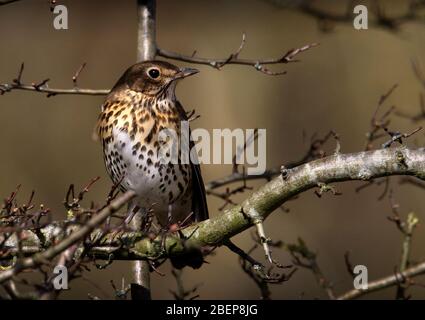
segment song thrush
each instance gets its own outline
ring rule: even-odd
[[[160,145],[159,132],[164,129],[170,129],[180,135],[181,121],[187,121],[187,114],[175,96],[175,88],[178,80],[197,73],[196,69],[178,67],[164,61],[149,61],[136,64],[127,69],[112,89],[102,106],[102,110],[98,120],[96,131],[102,143],[105,164],[107,171],[114,183],[119,183],[122,190],[134,190],[137,195],[134,205],[144,213],[151,208],[162,227],[180,221],[190,216],[193,222],[208,219],[208,212],[204,186],[199,165],[194,163],[170,163],[164,164],[160,159],[158,152]]]

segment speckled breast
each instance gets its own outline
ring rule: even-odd
[[[142,100],[138,101],[138,97],[129,95],[132,101],[117,101],[105,106],[98,130],[103,142],[104,158],[107,170],[114,183],[120,183],[122,190],[134,190],[147,206],[152,203],[171,204],[183,196],[191,181],[191,168],[189,164],[177,164],[160,161],[158,136],[160,131],[164,129],[171,129],[179,134],[180,122],[178,113],[172,111],[172,101],[159,102]]]
[[[138,142],[132,141],[127,133],[113,129],[114,143],[105,145],[104,152],[105,163],[109,174],[115,183],[120,183],[123,190],[133,190],[144,199],[145,202],[164,202],[168,204],[174,202],[183,195],[187,188],[191,177],[190,165],[178,164],[163,164],[158,156],[158,148],[152,144],[144,144],[139,141]]]

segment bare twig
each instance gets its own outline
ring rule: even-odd
[[[289,244],[285,246],[293,258],[293,263],[297,266],[305,268],[310,270],[313,274],[316,280],[319,285],[326,293],[330,300],[335,300],[335,295],[332,284],[327,280],[317,262],[317,254],[309,250],[304,241],[300,238],[298,238],[298,244]]]
[[[350,252],[348,251],[346,251],[344,255],[344,260],[346,268],[350,276],[354,279],[355,275],[353,266],[350,259]]]
[[[392,211],[392,216],[387,218],[394,223],[403,236],[402,248],[400,261],[400,265],[398,271],[402,273],[406,270],[409,265],[410,261],[411,244],[412,240],[413,232],[415,228],[419,222],[418,218],[414,212],[410,212],[407,216],[405,221],[402,220],[398,211],[399,205],[395,202],[393,197],[393,193],[391,191],[390,195],[390,199]],[[407,287],[408,289],[409,281],[401,281],[397,287],[396,299],[405,299],[406,295],[405,294]],[[401,280],[406,280],[403,276]]]
[[[378,113],[381,107],[388,98],[394,91],[399,85],[395,84],[385,93],[380,97],[376,108],[371,119],[371,127],[370,131],[366,135],[367,139],[366,143],[365,150],[371,150],[373,147],[373,142],[383,136],[380,132],[389,125],[390,121],[387,119],[394,110],[394,107],[392,107],[387,111],[378,119]]]
[[[274,168],[265,170],[264,174],[249,175],[244,172],[235,172],[233,166],[233,172],[230,174],[221,178],[215,179],[206,184],[205,186],[207,194],[211,194],[216,195],[210,191],[217,188],[236,182],[241,182],[241,181],[245,183],[250,180],[264,179],[270,181],[274,177],[278,175],[282,174],[282,167]],[[324,136],[320,138],[316,138],[316,135],[313,135],[311,142],[306,152],[299,160],[287,163],[283,166],[287,175],[290,171],[290,169],[303,164],[311,160],[323,157],[327,154],[324,152],[323,147],[330,138],[336,134],[332,131],[330,131]]]
[[[190,55],[184,55],[159,48],[157,50],[157,55],[167,58],[186,62],[190,63],[206,65],[218,69],[222,68],[223,66],[233,64],[251,66],[255,68],[256,70],[269,75],[279,75],[287,73],[285,72],[273,72],[266,68],[265,65],[280,64],[285,64],[297,61],[293,59],[299,54],[319,44],[314,43],[298,48],[289,50],[281,57],[273,59],[260,59],[256,60],[244,59],[238,58],[246,42],[246,36],[243,34],[241,43],[238,49],[233,53],[229,55],[229,57],[220,59],[196,57],[194,54]]]
[[[410,0],[406,11],[397,16],[389,16],[386,14],[381,2],[377,1],[372,1],[373,11],[375,15],[375,19],[370,19],[369,25],[390,30],[391,31],[397,31],[401,25],[407,22],[417,22],[421,23],[423,21],[419,10],[424,7],[425,3],[424,1]],[[353,18],[353,7],[355,3],[354,1],[348,1],[345,9],[340,13],[335,13],[321,9],[314,1],[300,1],[298,5],[294,8],[318,20],[320,29],[323,31],[328,31],[332,30],[334,25],[338,23],[347,23],[352,24]]]
[[[105,95],[109,93],[110,89],[101,89],[97,90],[93,89],[86,89],[76,87],[78,77],[85,64],[78,69],[76,74],[73,76],[74,88],[70,89],[66,89],[50,88],[48,85],[48,81],[51,79],[45,79],[37,83],[27,84],[22,83],[22,76],[24,68],[24,63],[22,63],[19,70],[17,78],[13,79],[12,83],[0,83],[0,95],[15,90],[20,90],[33,91],[37,92],[46,93],[48,97],[54,96],[60,94],[68,94],[91,95]]]
[[[9,4],[14,2],[21,1],[19,0],[0,0],[0,6]]]
[[[419,131],[422,130],[422,127],[419,127],[408,133],[402,133],[397,131],[395,132],[391,131],[386,128],[384,128],[385,132],[391,137],[391,139],[382,144],[382,148],[387,148],[391,146],[394,142],[397,142],[402,145],[403,143],[403,139],[407,138],[413,135]]]
[[[86,65],[85,61],[77,70],[75,74],[73,75],[72,79],[74,86],[74,88],[77,88],[78,86],[77,82],[80,74],[85,67]]]
[[[117,211],[131,199],[135,196],[134,192],[128,191],[120,197],[112,202],[112,203],[90,219],[81,228],[74,232],[64,239],[41,253],[38,253],[33,256],[17,262],[13,267],[0,273],[0,284],[8,280],[18,273],[26,269],[36,267],[50,260],[71,246],[77,243],[87,236],[97,227],[107,219],[111,215]]]
[[[341,300],[355,299],[367,294],[381,290],[387,288],[398,285],[400,281],[400,277],[404,277],[405,279],[409,279],[420,275],[425,274],[425,262],[422,262],[408,268],[403,272],[394,274],[368,283],[368,289],[354,289],[347,292],[341,295],[336,299]]]

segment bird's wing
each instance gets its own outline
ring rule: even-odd
[[[197,163],[193,163],[190,159],[192,172],[193,173],[192,178],[193,195],[192,196],[192,210],[194,213],[196,221],[200,221],[205,220],[209,218],[208,208],[207,204],[205,187],[201,173],[201,169],[199,164],[198,164],[196,152],[193,152],[192,157],[195,157]],[[182,120],[188,121],[187,115],[182,105],[177,101],[176,105],[180,114]],[[194,146],[194,142],[190,139],[189,146],[189,150],[192,150]],[[191,136],[190,130],[188,135]]]

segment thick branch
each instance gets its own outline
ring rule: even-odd
[[[137,0],[138,26],[137,51],[137,62],[152,60],[155,59],[157,49],[156,46],[156,0]],[[132,266],[133,278],[133,283],[131,286],[131,292],[132,300],[151,300],[150,287],[150,267],[148,261],[135,261]],[[142,215],[139,211],[133,218],[131,222],[133,228],[140,231],[142,223]],[[129,211],[133,209],[130,205],[129,207]],[[132,215],[130,211],[128,215]]]
[[[255,192],[241,204],[228,210],[223,214],[184,229],[182,233],[187,239],[184,243],[175,237],[168,237],[165,242],[165,253],[160,241],[142,240],[136,243],[132,251],[142,258],[154,258],[164,254],[173,255],[178,255],[184,252],[190,246],[208,246],[220,245],[225,240],[245,230],[257,222],[266,218],[270,213],[292,197],[316,186],[320,183],[327,183],[352,180],[367,180],[392,175],[411,175],[421,179],[425,179],[425,149],[412,150],[403,147],[350,154],[340,154],[313,161],[290,170],[286,178],[278,176]]]
[[[137,42],[138,46],[137,51],[137,61],[154,60],[156,53],[156,36],[155,25],[156,3],[154,0],[138,0],[138,38]]]
[[[287,171],[287,175],[277,177],[252,194],[241,204],[227,210],[222,214],[183,229],[180,237],[169,235],[164,240],[161,236],[153,240],[144,238],[134,241],[128,240],[132,236],[135,240],[134,235],[108,236],[103,245],[92,249],[92,253],[99,259],[107,259],[112,252],[115,259],[156,259],[160,257],[181,255],[192,247],[214,246],[221,245],[226,240],[247,229],[259,221],[266,219],[269,214],[293,197],[305,191],[320,185],[336,182],[354,180],[368,180],[393,175],[410,175],[425,180],[425,149],[410,150],[404,147],[399,147],[348,154],[339,154],[315,160]],[[27,242],[23,245],[33,248],[38,247],[36,243]],[[126,246],[121,245],[124,241]]]

